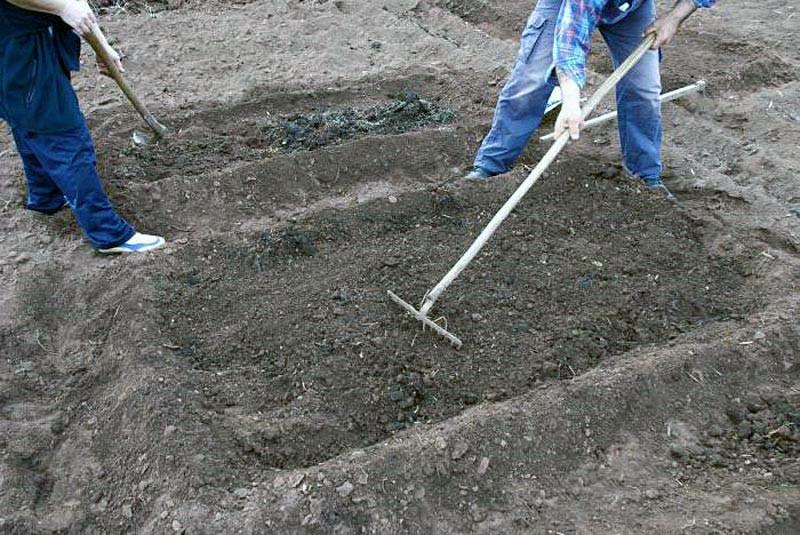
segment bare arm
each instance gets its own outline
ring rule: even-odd
[[[85,0],[9,0],[10,3],[24,9],[51,14],[59,17],[74,30],[80,35],[89,33],[97,22],[95,15],[91,8]]]
[[[92,9],[85,0],[7,0],[12,4],[24,9],[51,14],[59,17],[77,33],[82,36],[92,33],[97,25],[97,19]],[[106,49],[109,56],[121,72],[125,72],[119,54],[110,46],[102,32],[97,32],[100,42]],[[98,60],[98,67],[101,73],[108,75],[108,70],[102,62]]]
[[[68,0],[7,0],[12,4],[18,7],[29,10],[52,14],[59,15],[67,1]]]
[[[698,8],[694,0],[678,0],[671,11],[665,15],[659,18],[650,26],[646,29],[645,34],[656,33],[656,39],[652,46],[652,49],[657,49],[664,45],[668,44],[673,38],[681,24]]]

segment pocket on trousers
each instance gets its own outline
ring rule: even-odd
[[[529,63],[538,42],[544,30],[547,19],[539,13],[535,12],[530,18],[524,31],[521,38],[520,52],[517,60],[524,63]]]

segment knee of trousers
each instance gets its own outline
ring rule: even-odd
[[[621,80],[618,86],[617,91],[619,95],[623,95],[627,99],[634,99],[640,101],[651,101],[655,103],[659,102],[662,89],[660,78],[658,75],[653,76],[637,75],[637,73],[628,73],[630,74]]]
[[[550,94],[555,83],[551,83],[552,68],[550,62],[541,62],[537,64],[518,63],[515,67],[511,77],[499,96],[498,103],[498,109],[508,113],[510,117],[527,117],[534,108],[539,104],[543,106]]]
[[[539,92],[547,92],[547,96],[549,96],[551,86],[548,75],[550,73],[549,66],[545,66],[544,68],[522,73],[518,75],[513,75],[500,94],[500,100],[505,102],[527,100],[536,98]]]

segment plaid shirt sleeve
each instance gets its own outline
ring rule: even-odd
[[[585,69],[592,34],[599,22],[602,10],[608,0],[565,0],[559,19],[556,24],[553,55],[554,64],[557,69],[571,78],[582,88],[585,84],[586,78]],[[709,0],[695,0],[699,1],[711,1]]]

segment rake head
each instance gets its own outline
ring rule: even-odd
[[[403,308],[418,320],[422,322],[424,326],[430,327],[433,330],[438,334],[446,338],[459,350],[463,344],[461,340],[420,312],[391,291],[386,291],[392,300]]]

